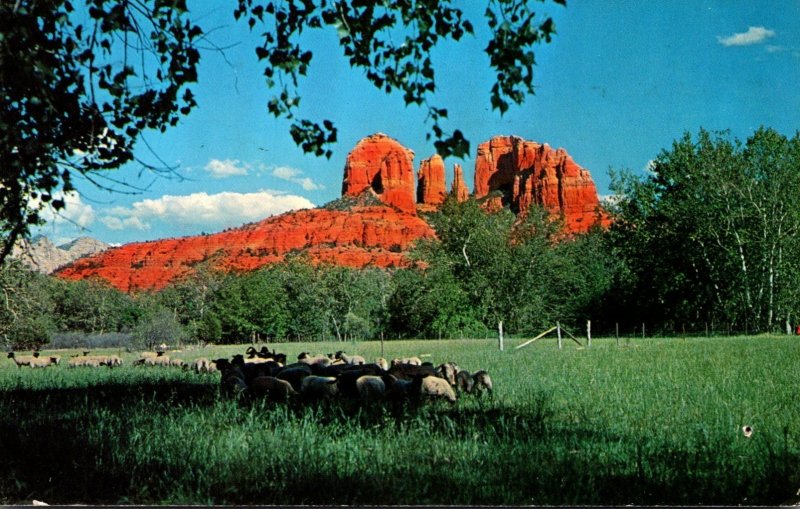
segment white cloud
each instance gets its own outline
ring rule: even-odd
[[[212,178],[219,179],[235,176],[243,176],[248,174],[249,169],[249,165],[238,160],[234,159],[229,159],[223,160],[213,159],[208,162],[204,168],[207,172],[211,174]]]
[[[718,42],[724,46],[728,47],[733,46],[744,46],[758,44],[771,37],[775,36],[775,31],[761,26],[756,27],[750,26],[747,32],[739,33],[735,33],[727,37],[719,36],[717,38]]]
[[[176,196],[165,195],[157,199],[146,199],[134,203],[129,207],[116,207],[108,210],[106,215],[101,220],[108,228],[116,230],[129,229],[145,230],[152,228],[153,224],[160,221],[170,226],[197,227],[207,230],[236,226],[287,211],[314,207],[313,203],[301,196],[273,193],[266,189],[251,193],[222,192],[210,195],[204,192]]]
[[[86,228],[94,222],[95,218],[95,213],[92,206],[83,202],[80,195],[75,192],[69,192],[65,194],[58,192],[53,194],[53,200],[62,199],[65,203],[65,207],[57,212],[48,207],[42,211],[42,216],[47,223],[62,224],[67,223],[82,228]],[[35,200],[31,205],[38,206],[38,200]]]
[[[300,185],[304,190],[308,191],[324,189],[323,185],[315,183],[310,177],[301,177],[303,171],[298,169],[284,166],[272,168],[271,174],[272,176]]]

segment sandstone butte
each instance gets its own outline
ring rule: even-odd
[[[443,159],[437,154],[421,162],[418,174],[417,197],[418,209],[430,208],[434,210],[444,202],[446,197],[445,165]]]
[[[584,232],[596,224],[607,226],[611,223],[608,215],[602,211],[595,186],[589,171],[577,165],[564,149],[554,150],[546,144],[541,144],[514,136],[499,136],[479,145],[475,164],[474,195],[480,199],[497,190],[501,196],[489,197],[486,206],[490,209],[508,205],[514,213],[524,215],[532,204],[538,204],[550,212],[563,215],[566,230],[571,233]]]
[[[63,279],[101,278],[122,291],[158,290],[195,272],[200,264],[225,271],[246,271],[282,261],[291,253],[305,253],[314,263],[330,263],[357,268],[371,266],[386,268],[408,266],[407,252],[418,239],[435,237],[434,231],[418,213],[434,210],[444,199],[445,188],[444,163],[438,155],[422,162],[419,174],[419,194],[414,191],[413,152],[384,134],[375,134],[360,141],[347,157],[342,184],[342,198],[323,208],[293,211],[218,233],[127,244],[74,262],[55,273]],[[497,137],[479,146],[475,170],[475,197],[481,198],[493,193],[502,197],[488,197],[488,205],[508,206],[515,212],[523,214],[534,202],[564,216],[567,233],[584,232],[597,223],[608,225],[608,218],[601,212],[594,184],[588,171],[578,166],[563,149],[553,150],[547,146],[513,137]],[[451,192],[460,202],[470,198],[461,167],[456,164]]]

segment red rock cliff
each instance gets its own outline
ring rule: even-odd
[[[600,208],[596,188],[589,172],[576,164],[564,149],[553,150],[546,144],[541,144],[513,136],[499,136],[479,145],[476,159],[475,174],[475,194],[477,198],[484,197],[497,190],[503,195],[489,200],[487,207],[491,208],[507,204],[515,213],[524,214],[533,203],[540,205],[551,212],[562,214],[569,232],[584,232],[596,223],[607,224],[608,218]]]
[[[378,133],[362,139],[348,155],[345,166],[342,189],[342,196],[360,196],[365,190],[372,189],[382,202],[412,214],[416,214],[413,162],[414,152],[382,133]]]
[[[430,158],[422,161],[420,167],[418,174],[417,195],[417,203],[427,205],[436,206],[441,205],[444,201],[446,196],[445,167],[443,159],[437,154]]]
[[[418,216],[401,212],[386,206],[357,206],[347,210],[312,209],[287,213],[237,228],[214,234],[127,244],[91,257],[83,258],[57,272],[58,277],[75,280],[96,277],[104,279],[122,291],[161,289],[185,275],[193,273],[197,264],[206,262],[213,268],[224,270],[252,270],[262,266],[282,261],[291,252],[305,251],[314,262],[329,262],[352,267],[376,266],[381,267],[407,266],[406,252],[413,242],[421,238],[434,236],[433,229]]]
[[[469,199],[469,191],[464,181],[463,172],[461,165],[455,163],[454,168],[454,178],[451,189],[451,193],[459,203]]]

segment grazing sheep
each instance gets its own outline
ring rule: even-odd
[[[397,365],[413,365],[418,366],[422,365],[422,361],[419,357],[413,356],[415,357],[401,358],[396,358],[392,360],[391,364],[392,366]]]
[[[436,368],[436,375],[448,381],[451,386],[456,386],[456,374],[460,371],[458,365],[453,362],[448,362],[442,364]]]
[[[167,367],[170,366],[170,357],[166,355],[161,355],[161,356],[145,358],[143,364],[146,366],[163,366]]]
[[[493,394],[493,384],[491,378],[486,370],[480,370],[471,375],[474,382],[474,389],[475,389],[481,392],[484,390],[488,391],[490,395]]]
[[[380,401],[386,398],[387,393],[397,380],[391,375],[385,375],[381,376],[373,375],[365,375],[360,377],[356,381],[356,386],[358,391],[359,399],[363,402],[367,402]]]
[[[263,397],[270,401],[277,402],[285,402],[290,398],[298,394],[287,381],[270,376],[261,376],[252,380],[249,386],[250,394],[254,397]]]
[[[300,392],[303,397],[310,400],[332,399],[338,395],[337,377],[323,377],[314,375],[310,375],[303,378]]]
[[[122,367],[123,363],[122,359],[117,355],[112,355],[108,356],[105,356],[105,362],[100,362],[110,368],[117,367]]]
[[[456,386],[459,391],[467,393],[471,393],[473,389],[475,382],[469,372],[465,370],[461,370],[456,375]]]
[[[389,365],[388,361],[384,358],[382,357],[378,357],[375,362],[375,364],[379,366],[384,371],[388,371],[389,369]]]
[[[101,366],[100,360],[95,356],[79,356],[77,357],[73,357],[68,361],[68,366],[72,368],[77,367],[90,367],[97,368]]]
[[[419,365],[399,363],[394,363],[394,361],[388,372],[393,375],[398,379],[407,380],[411,380],[417,376],[422,376],[435,375],[435,369],[429,365]]]
[[[176,358],[171,358],[169,362],[169,366],[174,367],[182,367],[186,364],[185,363],[182,359]]]
[[[206,358],[198,358],[189,365],[192,370],[199,374],[204,373],[210,373],[211,366],[211,362]]]
[[[355,365],[362,365],[366,363],[364,357],[357,355],[350,356],[343,351],[337,351],[335,355],[335,359],[344,361],[346,364]]]
[[[275,377],[289,382],[296,392],[301,392],[301,388],[303,379],[312,375],[312,371],[310,367],[306,365],[287,367],[281,369],[274,375]]]
[[[18,368],[20,368],[23,366],[27,366],[31,367],[33,362],[37,359],[39,355],[38,352],[34,352],[34,354],[30,356],[18,356],[12,351],[8,353],[7,358],[10,358],[14,361]]]
[[[316,364],[322,366],[328,366],[331,364],[331,360],[325,355],[321,354],[313,356],[307,352],[303,352],[298,355],[298,361],[305,364],[310,365]]]
[[[32,368],[45,368],[51,365],[55,364],[51,357],[45,357],[35,356],[31,361],[29,365]]]
[[[231,395],[238,396],[244,393],[248,390],[244,375],[240,368],[229,363],[225,368],[221,369],[221,387],[224,392]]]
[[[361,376],[375,375],[379,376],[383,374],[377,367],[373,368],[366,366],[359,366],[356,368],[343,371],[338,377],[337,384],[339,388],[339,392],[345,397],[355,399],[359,397],[359,391],[357,385],[357,381]]]
[[[424,399],[445,399],[451,403],[455,403],[457,398],[453,389],[447,380],[434,376],[427,376],[422,379],[420,389],[420,396]]]

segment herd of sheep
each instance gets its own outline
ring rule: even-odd
[[[163,352],[146,352],[133,362],[133,366],[152,366],[179,367],[199,373],[219,373],[223,392],[239,396],[245,395],[255,399],[262,398],[276,402],[298,399],[305,401],[337,399],[341,398],[365,402],[378,401],[416,401],[439,399],[454,403],[460,394],[492,392],[492,381],[487,371],[481,370],[473,373],[462,369],[452,361],[435,366],[416,357],[393,359],[391,363],[380,357],[370,364],[361,356],[349,355],[342,351],[326,355],[314,355],[304,352],[299,355],[296,362],[287,363],[286,355],[272,351],[265,347],[258,350],[251,346],[242,354],[212,360],[200,358],[188,363],[176,358],[171,358]],[[117,367],[123,364],[121,357],[114,355],[94,355],[84,352],[69,358],[68,367]],[[38,351],[29,356],[19,356],[11,352],[7,355],[20,367],[40,368],[60,364],[60,356],[41,356]]]
[[[454,403],[460,393],[491,393],[493,388],[489,373],[483,370],[472,373],[462,369],[454,362],[443,363],[437,367],[416,357],[395,359],[390,363],[380,357],[370,364],[361,356],[351,356],[342,351],[326,355],[312,355],[307,352],[300,353],[296,362],[286,365],[286,355],[270,352],[265,346],[258,352],[251,346],[244,355],[238,354],[229,359],[214,359],[212,363],[220,373],[222,388],[228,394],[246,394],[253,398],[263,398],[277,402],[297,398],[307,401],[338,399],[358,400],[365,402],[386,400],[391,401],[419,401],[429,399],[441,399]]]

